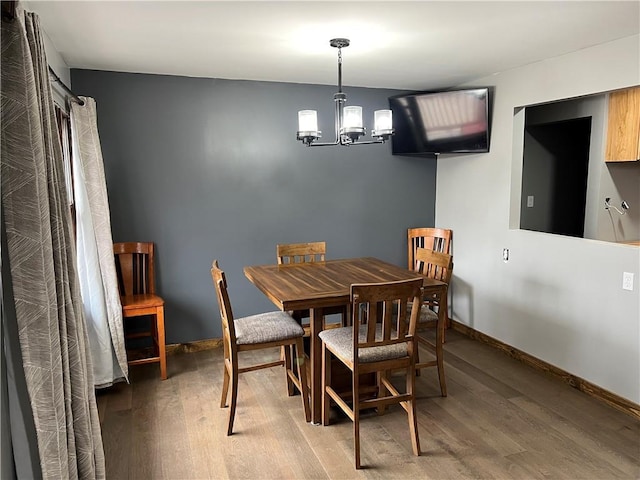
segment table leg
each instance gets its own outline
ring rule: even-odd
[[[310,379],[311,389],[311,420],[313,424],[321,424],[322,408],[322,343],[318,335],[322,331],[323,323],[323,308],[312,308],[310,311],[310,325],[311,329],[310,342],[311,380]]]

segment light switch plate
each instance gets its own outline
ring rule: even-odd
[[[535,196],[531,195],[527,197],[527,207],[530,208],[534,206],[534,197]]]

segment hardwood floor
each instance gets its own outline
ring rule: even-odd
[[[157,365],[142,365],[131,369],[131,385],[121,384],[97,394],[109,479],[255,479],[259,478],[332,479],[362,478],[441,479],[471,478],[512,479],[640,479],[640,421],[580,392],[481,343],[449,330],[445,347],[445,367],[449,397],[440,397],[436,369],[427,369],[417,378],[419,428],[422,456],[412,455],[406,412],[397,406],[389,408],[384,416],[368,415],[361,422],[362,471],[353,470],[352,422],[336,414],[336,422],[327,427],[306,424],[299,397],[287,397],[284,370],[276,368],[244,375],[240,377],[238,403],[233,436],[225,436],[228,410],[219,408],[222,380],[221,349],[172,355],[167,359],[169,379],[161,382]]]

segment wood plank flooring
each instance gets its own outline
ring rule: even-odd
[[[440,398],[436,370],[427,368],[417,380],[419,428],[422,456],[412,455],[406,412],[397,406],[389,408],[384,416],[366,415],[361,424],[362,471],[353,470],[352,422],[336,414],[335,423],[327,427],[306,424],[299,397],[287,397],[284,370],[277,368],[241,375],[239,386],[239,398],[233,436],[225,436],[228,410],[219,408],[222,367],[222,349],[172,355],[168,359],[169,380],[160,381],[157,365],[141,365],[131,369],[131,385],[121,384],[97,393],[108,479],[352,479],[640,479],[640,421],[523,364],[486,345],[449,330],[445,347],[445,367],[449,397]],[[265,354],[278,358],[277,350]]]

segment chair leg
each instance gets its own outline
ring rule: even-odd
[[[306,422],[310,422],[311,418],[310,403],[309,390],[307,378],[307,370],[302,337],[296,341],[296,344],[294,362],[297,366],[298,370],[298,378],[302,388],[301,395]]]
[[[416,342],[415,355],[415,363],[417,366],[420,362],[419,357],[419,353],[418,342]],[[416,376],[421,376],[421,370],[418,368],[416,368]],[[416,331],[416,336],[418,336],[418,334]]]
[[[444,369],[444,352],[443,348],[444,338],[444,324],[442,327],[438,326],[436,334],[436,359],[437,365],[438,375],[441,391],[441,396],[446,397],[447,393],[446,383]]]
[[[359,433],[360,419],[359,396],[359,377],[354,370],[352,382],[353,404],[352,408],[353,412],[353,420],[354,442],[355,468],[360,469],[361,468],[360,447],[360,437]]]
[[[444,316],[445,316],[443,332],[442,343],[446,343],[446,330],[450,328],[451,326],[451,318],[449,317],[448,310],[449,310],[448,306],[449,302],[448,299],[449,291],[447,291],[447,293],[444,297],[442,304],[442,308],[444,309]]]
[[[223,382],[221,398],[220,404],[220,408],[227,408],[227,401],[229,389],[230,377],[229,371],[227,365],[225,358],[223,368]]]
[[[326,348],[323,342],[322,355],[322,423],[325,427],[330,424],[330,410],[331,398],[327,392],[327,386],[331,386],[331,354]]]
[[[443,333],[443,338],[442,342],[443,344],[446,343],[446,330],[450,328],[451,322],[450,317],[449,319],[448,313],[446,316],[445,325]]]
[[[412,397],[409,401],[409,408],[407,409],[410,432],[412,440],[413,454],[420,457],[420,447],[418,429],[416,409],[415,390],[415,366],[412,365],[407,369],[406,386],[407,393],[410,393]]]
[[[162,380],[167,380],[166,349],[165,340],[164,317],[164,307],[162,306],[158,308],[157,307],[156,320],[157,341],[158,347],[158,354],[160,362],[160,376]]]
[[[288,376],[288,371],[294,372],[292,365],[292,355],[291,351],[293,346],[291,345],[283,345],[281,348],[281,357],[285,356],[284,357],[285,376],[287,385],[287,392],[288,396],[293,396],[295,392],[294,388],[294,384],[289,375]]]
[[[231,398],[229,415],[227,435],[228,436],[232,434],[234,420],[237,402],[238,380],[237,360],[236,358],[236,363],[232,364],[232,369],[230,381],[231,393]]]
[[[384,384],[383,379],[387,379],[389,372],[387,371],[376,371],[376,376],[378,391],[377,395],[379,399],[388,395],[388,390]],[[382,415],[386,412],[386,405],[382,405],[377,408],[377,414]]]

